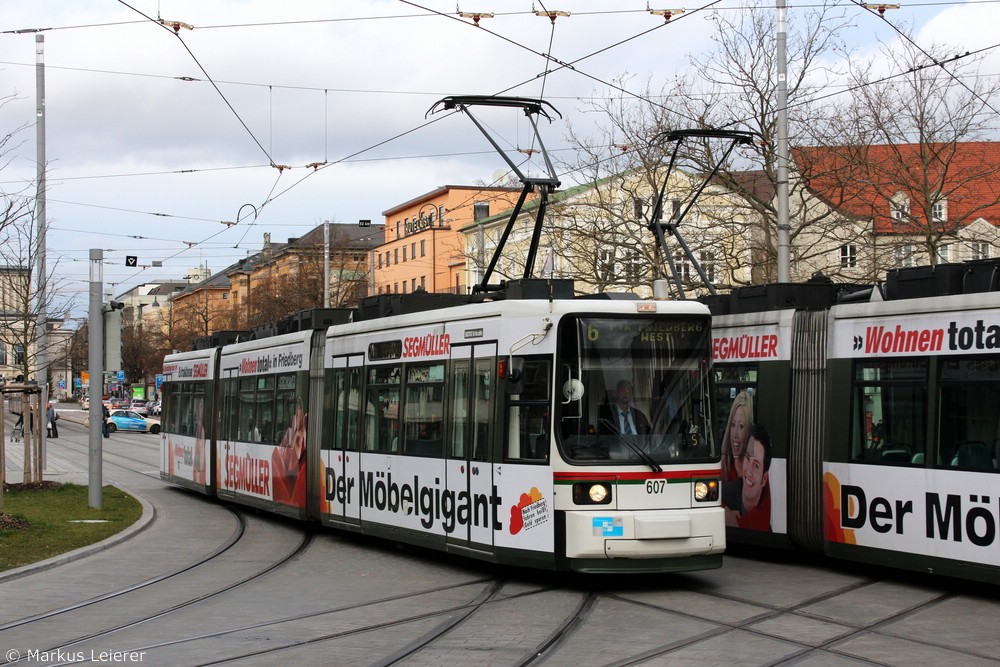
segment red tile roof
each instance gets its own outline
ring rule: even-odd
[[[794,148],[791,158],[804,178],[810,191],[831,206],[850,216],[874,220],[876,233],[888,234],[913,232],[926,227],[924,213],[918,204],[926,199],[922,192],[943,191],[947,204],[947,221],[963,227],[981,217],[996,226],[1000,226],[1000,142],[966,142],[956,144],[914,144]],[[891,218],[889,200],[899,191],[909,196],[911,216],[917,220],[911,224],[904,224]]]

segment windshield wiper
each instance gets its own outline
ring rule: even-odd
[[[655,472],[662,472],[662,469],[651,456],[628,438],[618,429],[610,419],[602,419],[601,424],[605,426],[611,433],[615,435],[624,443],[647,465]]]

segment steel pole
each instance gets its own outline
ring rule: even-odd
[[[777,282],[790,282],[790,236],[788,174],[788,159],[789,155],[788,142],[787,100],[786,25],[786,0],[777,0],[778,19],[777,48],[777,141],[776,150],[777,154],[776,193],[777,235]]]
[[[103,477],[102,464],[103,410],[102,395],[104,370],[103,359],[103,301],[102,297],[103,279],[103,249],[90,249],[89,332],[88,340],[90,377],[89,393],[89,483],[88,504],[90,508],[102,509],[102,487]]]

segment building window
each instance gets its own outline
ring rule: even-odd
[[[222,294],[222,298],[223,300],[227,300],[229,295],[229,293],[223,292]]]
[[[973,242],[971,245],[971,254],[973,260],[978,260],[989,259],[991,256],[991,245],[987,242]]]
[[[614,275],[614,258],[612,250],[598,250],[596,265],[596,274],[599,280],[606,282],[611,281]]]
[[[902,222],[908,220],[910,211],[909,197],[901,192],[897,192],[892,198],[890,202],[890,213],[891,217],[894,222]]]
[[[0,342],[0,364],[5,365],[7,364],[7,352],[6,345]]]
[[[399,249],[395,248],[393,251],[394,262],[393,263],[398,265],[399,261]]]
[[[397,221],[396,224],[396,238],[399,238],[400,236],[401,225],[401,221]]]
[[[906,245],[898,246],[895,250],[895,257],[896,265],[900,267],[908,267],[913,266],[914,247],[908,244]]]
[[[420,241],[420,256],[423,257],[426,255],[426,241],[425,239]]]
[[[23,344],[13,344],[14,358],[14,365],[22,365],[24,361],[25,349]]]
[[[445,222],[444,218],[445,212],[445,208],[442,204],[439,208],[439,226],[444,226]],[[487,213],[488,211],[488,205],[487,207]]]
[[[394,283],[393,292],[395,293],[399,293],[399,283],[397,282]]]
[[[937,263],[948,263],[951,261],[950,256],[951,258],[950,244],[945,244],[937,247],[936,251],[936,255]]]
[[[426,276],[421,276],[420,281],[420,286],[422,289],[426,290]]]
[[[478,220],[489,217],[490,213],[490,207],[489,202],[474,202],[473,219]]]
[[[945,199],[941,199],[933,203],[932,208],[932,221],[935,223],[944,223],[947,219],[947,202]]]
[[[842,268],[855,268],[857,265],[857,246],[848,244],[840,247],[840,264]]]
[[[702,251],[699,256],[699,262],[701,265],[702,269],[710,282],[714,283],[715,279],[715,260],[714,253],[707,251]]]
[[[627,282],[631,285],[637,284],[643,278],[643,263],[640,254],[636,252],[631,252],[626,257],[624,263],[624,270]]]
[[[407,261],[407,247],[404,245],[402,249],[402,261],[405,262]]]
[[[378,259],[377,268],[380,269],[382,268],[382,256],[380,252],[378,255]]]
[[[416,283],[416,279],[415,277],[411,279],[411,291],[416,291],[417,286]]]
[[[644,201],[638,197],[633,197],[633,210],[634,218],[638,221],[643,220],[644,208]]]
[[[691,283],[692,266],[686,254],[682,252],[677,252],[674,257],[675,267],[680,278],[683,283]]]
[[[411,245],[411,258],[415,259],[417,257],[416,250],[416,242],[412,242]]]

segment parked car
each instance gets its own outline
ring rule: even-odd
[[[149,415],[154,416],[160,415],[161,411],[161,402],[156,400],[147,403],[147,411]]]
[[[160,433],[161,424],[159,419],[143,416],[134,411],[118,409],[111,411],[109,423],[109,429],[112,433],[118,430],[127,431],[148,432],[154,434]]]
[[[144,416],[148,415],[148,404],[146,400],[142,399],[133,399],[128,409],[129,409],[139,414]]]

